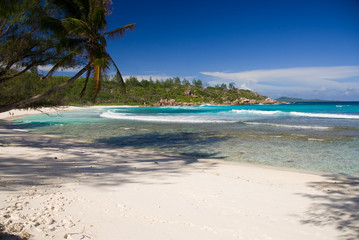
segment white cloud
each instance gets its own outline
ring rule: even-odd
[[[169,78],[179,77],[181,80],[186,79],[190,81],[193,79],[197,78],[193,76],[174,76],[164,75],[160,75],[156,74],[158,75],[124,75],[123,78],[126,79],[130,78],[132,76],[136,77],[139,81],[144,80],[149,80],[151,77],[153,81],[157,80],[165,80]],[[111,75],[115,75],[117,73],[111,73]]]
[[[122,77],[125,79],[127,79],[131,77],[131,76],[135,76],[139,81],[144,80],[149,80],[151,77],[153,81],[158,80],[164,80],[169,78],[173,78],[171,76],[161,75],[126,75]]]
[[[359,93],[359,66],[337,66],[333,67],[314,67],[292,68],[281,69],[261,70],[246,71],[234,73],[218,72],[200,72],[203,74],[212,77],[212,80],[206,80],[211,83],[216,84],[220,82],[234,82],[238,88],[244,86],[244,87],[270,96],[276,96],[291,95],[309,97],[315,93],[326,98],[330,97],[334,98],[348,95],[359,100],[359,96],[354,95]],[[348,94],[348,89],[351,89],[350,94]]]
[[[67,72],[72,73],[72,72],[76,73],[74,72],[78,72],[84,67],[76,67],[74,68],[69,68],[61,69],[61,68],[56,71],[59,72]],[[40,71],[48,72],[49,71],[53,68],[53,65],[46,65],[42,66],[39,66],[38,69]]]

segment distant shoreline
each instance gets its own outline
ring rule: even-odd
[[[47,114],[61,112],[81,110],[90,109],[113,108],[119,108],[142,107],[163,107],[174,106],[178,107],[195,106],[201,106],[205,105],[212,106],[228,106],[232,104],[201,103],[179,104],[172,103],[168,100],[164,100],[162,105],[159,104],[155,106],[153,105],[97,105],[75,106],[70,105],[68,106],[44,107],[36,108],[20,109],[16,109],[0,113],[0,119],[7,120],[11,120],[32,115],[43,114]],[[289,104],[312,103],[324,104],[333,103],[339,103],[343,104],[348,103],[359,103],[359,101],[332,101],[328,100],[318,101],[309,101],[311,100],[306,101],[288,102],[281,102],[274,100],[272,100],[277,102],[267,103],[257,103],[259,102],[254,103],[234,105],[232,106],[258,105],[257,104],[269,105],[278,104]]]
[[[291,102],[289,103],[298,102],[303,102],[301,103],[308,102],[340,102],[359,102],[359,100],[352,101],[340,100],[333,100],[317,99],[307,99],[297,98],[285,97],[281,97],[274,100],[285,102]]]
[[[44,114],[48,114],[62,112],[73,111],[89,109],[113,108],[122,107],[120,108],[131,107],[135,107],[137,106],[123,105],[93,105],[89,106],[68,106],[48,107],[44,107],[31,109],[16,109],[0,113],[0,119],[7,120],[14,120],[18,118],[34,115]]]

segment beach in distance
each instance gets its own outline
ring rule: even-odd
[[[359,110],[356,104],[321,104],[301,104],[297,105],[213,106],[145,108],[127,106],[71,107],[61,109],[17,110],[1,113],[0,144],[0,236],[6,239],[112,239],[359,239],[359,185],[357,156]]]

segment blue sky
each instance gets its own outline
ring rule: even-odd
[[[191,79],[200,79],[211,85],[234,82],[237,88],[246,88],[274,98],[284,96],[338,100],[359,100],[359,0],[289,0],[281,1],[277,0],[197,1],[193,0],[171,1],[144,1],[139,0],[123,1],[113,0],[113,12],[108,18],[108,30],[130,23],[136,23],[136,31],[127,33],[123,39],[108,42],[108,49],[125,77],[132,75],[157,78],[176,77]]]

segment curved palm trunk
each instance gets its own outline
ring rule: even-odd
[[[89,70],[90,66],[90,64],[89,64],[82,69],[74,76],[67,81],[68,82],[63,83],[60,85],[51,89],[46,92],[35,96],[25,100],[12,104],[2,107],[0,107],[0,113],[3,112],[4,112],[17,108],[24,106],[24,105],[32,103],[52,94],[66,87],[72,83],[76,80],[84,73]]]

